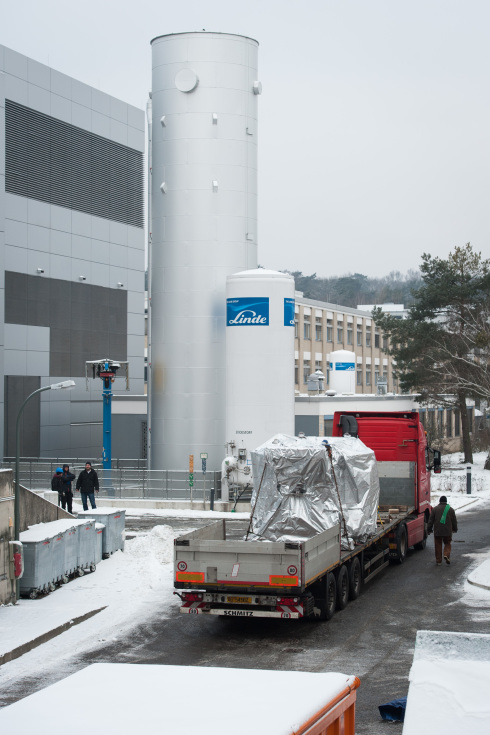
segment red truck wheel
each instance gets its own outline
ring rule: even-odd
[[[396,555],[395,562],[402,564],[406,558],[408,546],[408,538],[406,524],[404,523],[400,523],[396,530],[395,538],[396,540]]]

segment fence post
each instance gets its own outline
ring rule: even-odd
[[[466,469],[467,472],[466,477],[466,490],[467,494],[471,494],[471,474],[472,470],[471,465],[468,465]]]

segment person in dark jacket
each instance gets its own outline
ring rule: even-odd
[[[89,498],[92,510],[96,508],[95,499],[95,492],[99,493],[99,485],[97,472],[92,467],[91,463],[88,460],[85,465],[85,469],[81,471],[76,483],[76,490],[80,491],[83,507],[84,510],[88,510],[88,505],[87,500]]]
[[[437,565],[441,565],[443,556],[447,564],[450,564],[452,534],[458,531],[456,515],[454,509],[449,506],[446,496],[441,496],[438,505],[433,508],[430,515],[428,527],[428,535],[434,530],[434,540],[436,561]]]
[[[52,478],[51,483],[51,489],[58,493],[58,506],[65,507],[66,501],[64,495],[64,486],[62,478],[62,468],[58,467],[55,472]]]
[[[71,482],[75,479],[75,475],[69,471],[69,465],[65,464],[64,463],[63,468],[62,479],[64,487],[64,500],[62,497],[62,508],[65,509],[65,505],[67,510],[71,515],[72,511],[72,507],[73,495]]]

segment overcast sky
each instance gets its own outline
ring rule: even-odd
[[[259,77],[264,87],[259,102],[259,263],[267,268],[296,270],[326,276],[358,272],[372,276],[418,268],[423,251],[446,258],[450,250],[469,241],[486,257],[490,257],[490,78],[490,0],[245,0],[174,0],[82,0],[0,0],[0,43],[144,109],[151,83],[150,40],[157,35],[202,29],[247,35],[259,40]]]

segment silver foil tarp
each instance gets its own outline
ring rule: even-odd
[[[364,542],[376,529],[377,510],[379,501],[379,480],[374,452],[363,444],[359,439],[351,437],[295,437],[279,434],[257,448],[252,454],[254,488],[252,498],[252,508],[253,516],[248,540],[289,541],[293,542],[305,540],[339,523],[341,527],[342,548],[353,548],[355,542]],[[330,445],[332,456],[330,461],[324,441]]]

